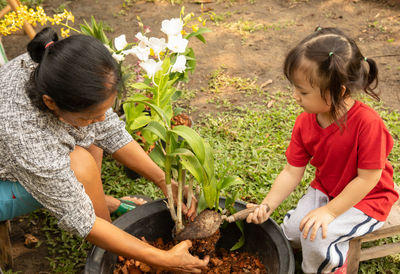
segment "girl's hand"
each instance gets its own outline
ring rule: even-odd
[[[317,232],[320,226],[322,229],[322,238],[325,239],[327,234],[327,230],[328,224],[332,222],[336,217],[326,206],[321,207],[311,211],[304,217],[300,223],[299,229],[302,233],[303,237],[306,239],[308,235],[311,228],[312,227],[310,238],[311,242],[315,239]]]
[[[201,269],[205,269],[209,261],[209,256],[205,256],[203,260],[193,256],[189,253],[188,249],[192,246],[191,241],[185,240],[176,245],[168,251],[167,250],[169,266],[165,267],[169,270],[176,271],[176,272],[201,273]]]
[[[265,222],[269,217],[272,212],[267,205],[263,204],[260,204],[260,207],[256,209],[253,213],[250,213],[246,219],[247,222],[250,223],[259,224]],[[248,208],[250,208],[258,205],[250,203],[245,206]]]

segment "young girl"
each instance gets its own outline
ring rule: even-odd
[[[328,273],[345,270],[347,253],[350,239],[372,232],[382,226],[393,204],[398,198],[392,178],[393,170],[387,159],[393,145],[393,140],[379,115],[368,106],[352,98],[351,94],[360,89],[373,97],[380,99],[373,90],[376,86],[378,71],[374,61],[363,56],[353,40],[337,29],[333,28],[320,29],[308,36],[289,52],[284,62],[284,72],[287,78],[294,86],[293,98],[305,111],[297,117],[292,133],[291,141],[286,151],[287,163],[276,179],[262,203],[269,205],[271,211],[267,212],[265,205],[247,217],[247,222],[260,223],[265,222],[270,215],[295,188],[302,179],[306,166],[310,162],[316,169],[315,177],[307,191],[298,203],[296,209],[289,211],[283,221],[282,228],[286,236],[293,246],[301,247],[303,256],[302,269],[305,273]]]
[[[201,260],[189,254],[190,241],[185,241],[167,251],[155,248],[116,227],[111,223],[110,212],[118,210],[119,201],[111,196],[106,196],[103,190],[99,165],[103,149],[128,168],[136,171],[159,186],[166,195],[165,174],[146,154],[125,129],[125,125],[111,109],[116,97],[120,81],[117,64],[105,46],[96,39],[85,35],[75,35],[59,41],[53,29],[47,28],[37,34],[28,45],[28,54],[23,54],[0,68],[0,221],[8,220],[41,207],[48,209],[58,220],[58,225],[62,228],[86,239],[97,246],[117,254],[145,262],[153,266],[171,270],[199,273],[208,264],[208,258]]]

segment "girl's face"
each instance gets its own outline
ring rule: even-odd
[[[47,96],[47,97],[51,99],[47,99],[43,98],[45,103],[53,112],[59,119],[59,120],[63,122],[71,125],[75,127],[84,127],[94,123],[104,121],[106,116],[105,114],[108,109],[113,106],[116,97],[116,93],[114,93],[103,102],[87,110],[82,111],[78,112],[71,112],[60,110],[55,104],[50,102],[51,107],[46,101],[53,100]]]
[[[294,86],[293,97],[299,105],[303,108],[305,112],[310,113],[320,114],[325,113],[329,113],[331,105],[331,101],[328,95],[325,101],[321,95],[319,87],[312,86],[310,82],[307,78],[304,72],[299,70],[294,73]]]

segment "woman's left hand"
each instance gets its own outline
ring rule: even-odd
[[[303,237],[306,239],[308,235],[311,228],[312,228],[310,236],[310,240],[312,241],[315,239],[317,232],[320,227],[322,228],[322,238],[326,239],[328,225],[337,217],[325,206],[322,207],[318,208],[311,211],[303,218],[300,224],[299,228],[302,233]]]
[[[192,198],[190,208],[187,208],[185,203],[183,201],[182,204],[182,211],[186,216],[192,220],[193,220],[196,215],[197,209],[197,200],[194,194],[192,194]],[[178,183],[173,180],[172,179],[171,185],[172,183],[172,189],[175,203],[177,203],[178,185]],[[188,190],[188,186],[186,184],[184,187],[183,194],[187,201]]]

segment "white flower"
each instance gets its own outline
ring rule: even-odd
[[[153,49],[154,52],[156,56],[158,56],[160,52],[164,51],[166,49],[167,45],[164,38],[159,39],[154,37],[151,37],[148,42],[148,46]]]
[[[172,51],[176,53],[181,53],[185,52],[188,42],[188,40],[183,38],[181,34],[177,35],[171,36],[168,37],[168,42],[167,47]]]
[[[139,60],[143,61],[147,61],[149,58],[150,53],[150,49],[151,48],[147,47],[136,46],[131,49],[126,51],[125,52],[129,54],[135,54]]]
[[[125,55],[121,54],[113,53],[112,56],[117,62],[121,62],[124,61],[125,57]]]
[[[179,18],[174,18],[170,20],[163,20],[162,22],[162,26],[161,31],[168,35],[167,36],[180,34],[183,28],[183,21]]]
[[[151,59],[148,60],[140,63],[140,65],[146,72],[149,78],[153,78],[154,74],[161,69],[162,65],[162,62],[160,61],[156,62],[155,60]]]
[[[114,45],[117,51],[123,50],[127,45],[129,43],[127,43],[125,35],[124,34],[122,35],[118,36],[120,37],[115,38],[114,43]]]
[[[144,45],[148,45],[149,41],[147,37],[145,36],[140,32],[138,32],[135,36],[140,42],[146,44]]]
[[[185,63],[186,65],[186,57],[183,55],[179,55],[176,60],[174,65],[173,66],[171,70],[171,72],[178,72],[183,73],[186,68]]]

